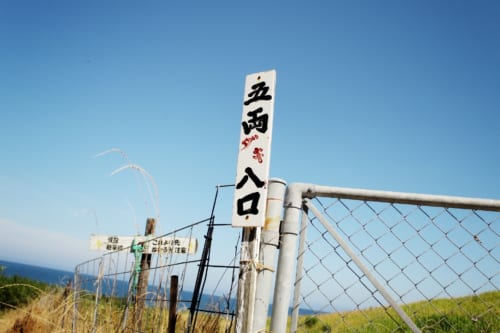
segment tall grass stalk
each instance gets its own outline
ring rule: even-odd
[[[133,163],[128,156],[124,151],[118,148],[112,148],[105,151],[95,155],[94,158],[101,157],[111,153],[119,153],[127,164],[112,171],[111,176],[113,176],[127,169],[131,169],[137,171],[142,177],[150,199],[152,205],[155,212],[155,219],[156,217],[158,231],[161,233],[160,215],[159,200],[159,192],[154,177],[149,173],[145,169],[138,165]]]

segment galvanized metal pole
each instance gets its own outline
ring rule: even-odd
[[[287,187],[285,198],[285,205],[284,220],[282,224],[281,235],[280,248],[274,294],[271,323],[271,332],[281,333],[286,331],[288,312],[290,301],[292,282],[292,278],[294,266],[296,259],[296,247],[300,216],[302,205],[302,187],[293,184]]]
[[[303,183],[296,183],[290,185],[301,189],[305,197],[311,198],[317,196],[340,198],[359,200],[376,201],[427,206],[454,208],[466,209],[500,211],[500,200],[492,199],[483,199],[453,196],[437,195],[385,191],[323,186]]]
[[[265,224],[261,233],[261,237],[258,266],[257,267],[257,274],[254,315],[253,332],[264,332],[266,328],[267,319],[273,279],[276,254],[279,244],[279,229],[282,216],[283,202],[286,186],[286,182],[280,179],[270,179],[269,183],[267,199]]]
[[[297,332],[300,303],[300,296],[301,284],[303,276],[304,255],[305,251],[306,238],[308,222],[308,211],[307,207],[303,207],[300,229],[299,244],[298,252],[297,257],[297,262],[295,278],[295,283],[293,295],[293,302],[291,319],[290,328],[290,332]]]
[[[96,287],[95,298],[94,309],[93,324],[92,333],[98,332],[97,331],[97,326],[99,311],[99,305],[100,295],[102,292],[102,281],[104,273],[103,272],[103,259],[101,256],[99,263],[98,274],[96,278]]]

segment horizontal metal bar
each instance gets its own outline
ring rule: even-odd
[[[220,188],[229,187],[233,187],[236,185],[234,184],[226,184],[222,185],[218,185],[215,187]]]
[[[208,264],[210,265],[205,265],[206,267],[217,268],[229,268],[236,269],[240,267],[238,266],[222,265],[216,265]]]
[[[205,309],[199,308],[198,307],[197,311],[201,312],[214,314],[227,315],[234,317],[237,314],[234,311],[228,312],[217,311]]]
[[[494,211],[500,211],[500,200],[490,199],[471,198],[454,196],[436,195],[411,193],[371,190],[350,188],[332,187],[300,183],[295,183],[290,185],[301,189],[303,197],[312,198],[319,196],[326,197],[371,201],[385,202],[416,205],[423,206],[438,206],[448,208],[455,208]]]

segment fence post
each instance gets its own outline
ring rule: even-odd
[[[262,230],[258,263],[257,270],[255,302],[253,332],[264,332],[266,327],[272,285],[274,272],[275,256],[279,243],[279,229],[282,216],[283,200],[286,187],[286,182],[280,179],[269,179],[269,185],[267,199],[265,224]]]
[[[286,332],[287,319],[291,293],[293,269],[296,259],[296,245],[299,228],[300,213],[302,206],[302,197],[303,187],[299,184],[292,184],[287,187],[285,198],[285,205],[284,220],[282,224],[281,231],[280,247],[273,302],[271,322],[271,332]]]
[[[143,313],[148,287],[149,270],[151,263],[151,254],[147,254],[143,253],[141,259],[141,268],[138,279],[136,294],[135,306],[134,317],[134,322],[139,331],[143,330],[142,329],[142,319]],[[145,232],[145,236],[153,235],[155,231],[155,226],[156,222],[154,218],[148,218],[146,224]]]
[[[189,333],[194,332],[196,323],[198,306],[199,306],[200,297],[200,293],[204,294],[203,293],[203,281],[206,276],[206,271],[209,264],[211,244],[213,235],[214,225],[214,221],[215,219],[212,210],[212,215],[209,222],[207,232],[205,239],[203,250],[200,260],[195,285],[193,291],[192,299],[189,312],[189,316],[187,326],[185,331]],[[216,197],[217,197],[218,189],[217,187]]]
[[[242,233],[242,239],[240,255],[240,271],[238,283],[237,300],[237,313],[235,329],[236,333],[242,333],[253,332],[252,327],[253,323],[254,307],[256,287],[256,282],[257,272],[255,268],[255,265],[258,260],[261,228],[253,227],[244,227]]]
[[[95,333],[97,330],[99,311],[99,305],[100,295],[102,292],[102,281],[104,272],[103,271],[104,268],[103,263],[103,257],[101,257],[99,261],[98,274],[96,278],[96,283],[95,281],[96,287],[95,298],[94,307],[93,324],[92,333]]]
[[[297,262],[295,278],[295,282],[293,296],[293,302],[291,319],[290,328],[290,332],[296,332],[298,327],[298,321],[300,305],[300,293],[303,274],[304,257],[306,240],[307,229],[308,223],[308,209],[306,205],[303,208],[300,228],[299,245],[297,256]]]
[[[78,306],[79,300],[80,291],[79,288],[79,265],[75,267],[74,277],[73,288],[73,310],[72,329],[72,333],[76,333],[77,331]]]
[[[170,289],[170,299],[169,312],[168,329],[168,333],[175,333],[176,319],[177,306],[178,290],[178,276],[174,274],[171,278]]]

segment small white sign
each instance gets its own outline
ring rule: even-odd
[[[236,186],[233,204],[232,227],[263,227],[265,220],[265,212],[271,152],[271,145],[274,109],[276,70],[270,71],[251,74],[246,76],[242,119],[240,131],[240,138],[236,177]]]
[[[121,251],[125,250],[133,252],[133,245],[141,245],[143,253],[151,254],[154,253],[159,253],[192,254],[196,253],[198,245],[197,239],[191,238],[163,237],[130,236],[102,235],[91,235],[90,242],[90,249],[93,250]]]

